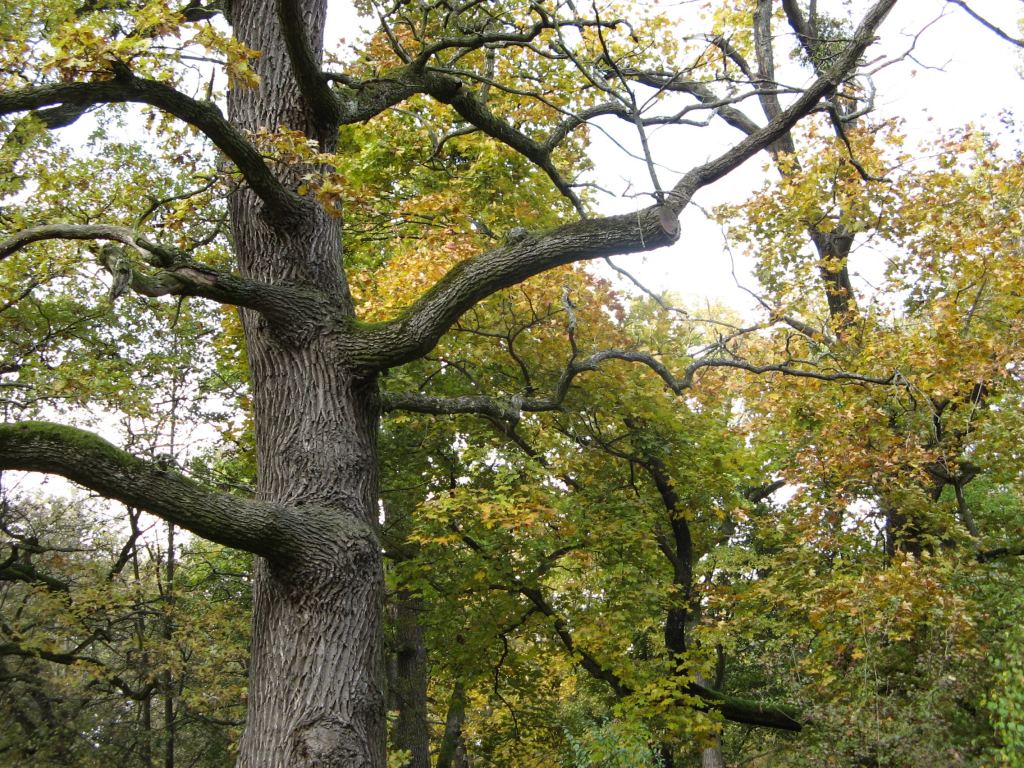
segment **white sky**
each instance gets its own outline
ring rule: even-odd
[[[940,0],[901,0],[880,31],[881,45],[869,50],[868,59],[904,52],[912,46],[913,36],[933,20],[938,20],[919,36],[911,58],[880,71],[873,79],[877,87],[876,117],[903,117],[909,138],[922,143],[970,122],[994,128],[998,112],[1024,104],[1024,81],[1018,73],[1021,62],[1020,50],[1001,40],[960,10]],[[750,297],[736,289],[720,229],[693,206],[683,213],[682,239],[673,247],[645,257],[617,260],[650,288],[677,294],[685,304],[701,304],[707,299],[720,299],[738,308],[752,305]],[[708,209],[722,203],[740,201],[763,184],[766,158],[763,154],[696,196],[694,202]],[[739,137],[737,132],[720,123],[720,130],[699,133],[700,142],[689,145],[675,142],[673,165],[686,168],[713,156]],[[1015,15],[1024,15],[1024,2],[974,0],[973,8],[1008,31],[1016,32]],[[881,273],[880,264],[864,263],[873,253],[859,250],[850,264],[856,286],[858,270],[868,275]],[[740,252],[735,252],[738,277],[745,285],[756,287]],[[610,157],[610,143],[595,132],[594,158]],[[643,185],[645,169],[634,167],[630,175],[636,185]],[[754,119],[764,122],[752,100],[745,109]]]

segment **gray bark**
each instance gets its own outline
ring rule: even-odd
[[[381,621],[383,586],[380,548],[375,535],[351,536],[342,525],[289,532],[304,539],[302,556],[258,561],[255,574],[248,720],[239,755],[239,768],[317,767],[380,768],[386,763]],[[261,500],[293,507],[317,506],[339,520],[356,519],[370,532],[377,524],[377,381],[348,369],[325,327],[274,321],[265,315],[243,309],[257,434],[258,494]],[[321,208],[311,205],[283,218],[246,187],[234,193],[230,209],[239,273],[263,283],[307,286],[329,296],[342,313],[352,314],[342,266],[339,227]],[[256,67],[262,81],[258,89],[233,89],[228,100],[231,124],[245,131],[285,126],[318,138],[326,150],[333,146],[333,135],[314,123],[293,76],[273,2],[235,0],[230,17],[238,37],[261,54]],[[315,54],[319,55],[326,5],[322,0],[296,2]],[[287,187],[296,184],[295,177],[280,179]]]

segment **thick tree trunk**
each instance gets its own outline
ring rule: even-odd
[[[377,440],[378,410],[376,382],[344,365],[330,328],[316,322],[271,321],[253,312],[243,312],[251,375],[261,500],[309,507],[319,522],[284,534],[300,544],[302,555],[258,560],[255,572],[248,720],[238,761],[243,768],[311,767],[382,768],[385,763],[385,727],[380,625],[383,589],[380,546],[377,540]],[[232,231],[240,273],[266,283],[308,286],[331,296],[342,313],[352,312],[341,262],[339,224],[314,205],[287,220],[267,218],[257,197],[243,187],[231,197]],[[262,81],[258,89],[232,89],[229,98],[230,120],[245,130],[292,128],[318,138],[325,150],[333,146],[334,136],[318,134],[292,76],[272,1],[234,0],[230,13],[236,36],[261,54],[255,65]],[[313,48],[319,50],[325,14],[324,0],[300,0],[301,10]],[[295,186],[304,169],[277,169],[284,183]]]

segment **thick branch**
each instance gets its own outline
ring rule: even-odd
[[[298,3],[291,0],[277,0],[277,11],[285,43],[295,78],[316,123],[323,128],[330,131],[336,130],[342,118],[342,109],[339,100],[329,86],[308,38]]]
[[[287,320],[301,325],[324,315],[320,296],[293,286],[264,284],[188,261],[185,253],[177,249],[151,242],[130,228],[112,225],[72,224],[49,224],[25,229],[0,242],[0,260],[33,243],[53,239],[88,240],[108,240],[126,244],[143,253],[149,262],[168,267],[152,274],[136,270],[121,248],[108,244],[99,251],[103,265],[139,294],[153,297],[167,295],[200,297],[226,304],[245,307],[259,311],[271,319]]]
[[[767,125],[752,132],[730,150],[685,174],[668,196],[665,204],[653,206],[635,213],[571,223],[542,235],[524,237],[458,264],[399,318],[382,324],[354,328],[349,343],[352,360],[373,369],[391,368],[424,355],[466,310],[489,295],[556,266],[618,254],[648,251],[675,242],[679,233],[678,216],[695,191],[719,179],[786,134],[793,125],[845,79],[874,38],[874,32],[897,0],[879,0],[868,12],[849,44],[826,74],[816,80],[788,109],[784,110]],[[460,87],[440,99],[472,109],[476,107],[471,96],[459,96]]]
[[[93,433],[47,422],[21,422],[0,425],[0,468],[41,472],[60,475],[104,496],[147,511],[210,540],[270,558],[300,555],[292,551],[295,526],[317,526],[315,510],[305,508],[300,522],[294,509],[210,491],[175,471],[162,468],[119,449]]]
[[[708,687],[691,682],[688,686],[688,692],[700,698],[708,708],[719,711],[724,719],[733,722],[795,732],[800,732],[804,726],[800,721],[800,713],[796,708],[777,704],[768,704],[754,700],[730,696]]]
[[[261,283],[192,263],[179,264],[168,269],[149,274],[133,268],[129,260],[119,247],[108,244],[101,249],[100,256],[105,267],[113,274],[115,282],[112,298],[116,298],[120,291],[129,287],[141,295],[155,297],[168,295],[201,297],[222,303],[256,310],[272,321],[286,325],[293,334],[300,333],[328,314],[329,308],[325,297],[313,291],[290,285]]]
[[[0,581],[20,582],[41,585],[51,592],[70,592],[70,583],[43,572],[36,568],[31,562],[19,558],[17,547],[11,556],[4,562],[0,564]]]
[[[101,662],[97,659],[73,653],[68,653],[48,650],[41,648],[27,647],[15,642],[0,643],[0,656],[12,656],[28,658],[36,658],[62,665],[71,665],[82,662],[86,662],[97,665]]]
[[[575,222],[538,236],[525,235],[505,245],[460,263],[429,290],[399,318],[390,322],[357,328],[349,340],[352,359],[373,368],[390,368],[415,359],[429,351],[448,328],[468,309],[486,297],[502,289],[519,283],[534,275],[561,265],[615,254],[637,252],[671,244],[677,238],[678,226],[674,217],[661,216],[661,209],[652,207],[636,213]]]
[[[1005,546],[977,552],[974,556],[979,563],[985,563],[1004,558],[1024,556],[1024,546]]]
[[[758,486],[749,487],[743,490],[742,494],[744,498],[754,504],[758,504],[768,498],[774,493],[786,485],[786,481],[782,479],[774,481]]]
[[[770,90],[776,86],[771,30],[772,4],[769,0],[758,0],[757,8],[754,14],[754,35],[758,69],[759,99],[766,116],[770,121],[776,118],[783,112],[777,95]],[[791,133],[787,131],[775,142],[770,146],[769,151],[773,158],[777,158],[779,152],[793,153],[795,148]]]
[[[123,64],[117,64],[114,79],[99,82],[55,84],[0,93],[0,116],[55,105],[79,109],[107,103],[145,103],[167,112],[199,129],[236,165],[248,183],[274,214],[284,215],[301,213],[304,204],[301,198],[283,186],[274,176],[255,147],[226,120],[215,104],[192,99],[166,84],[137,77]]]

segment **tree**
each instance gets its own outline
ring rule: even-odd
[[[227,546],[256,554],[248,721],[238,757],[241,766],[320,765],[384,766],[385,730],[381,628],[383,580],[379,534],[377,434],[381,407],[379,376],[424,357],[465,312],[498,292],[560,265],[658,248],[680,238],[678,217],[694,195],[785,135],[796,122],[846,86],[894,0],[878,0],[817,66],[816,79],[730,148],[663,187],[646,138],[650,125],[684,123],[693,109],[716,110],[727,105],[702,97],[710,71],[695,48],[690,109],[650,113],[639,88],[661,97],[686,71],[663,47],[665,23],[633,24],[595,6],[586,18],[571,4],[398,3],[379,9],[380,31],[354,61],[325,60],[323,0],[269,3],[235,0],[225,4],[193,2],[172,9],[163,3],[14,3],[5,19],[1,105],[14,172],[6,176],[5,238],[0,249],[9,264],[59,263],[66,269],[59,284],[89,295],[73,275],[79,252],[62,243],[101,240],[98,256],[111,278],[111,300],[132,291],[145,296],[196,297],[241,309],[259,470],[255,499],[216,491],[164,463],[142,460],[85,431],[49,422],[19,421],[0,426],[0,467],[54,473]],[[458,117],[455,131],[476,131],[538,169],[533,182],[558,191],[579,216],[539,232],[533,229],[534,210],[517,211],[519,221],[501,221],[503,242],[473,254],[456,252],[451,266],[406,305],[370,322],[358,315],[347,272],[342,194],[346,150],[338,131],[418,100],[446,106]],[[83,215],[58,164],[38,162],[52,145],[49,134],[95,111],[105,121],[123,104],[145,104],[172,167],[138,161],[139,174],[98,211]],[[567,172],[579,158],[576,138],[589,119],[616,116],[635,128],[652,177],[653,205],[620,216],[592,216]],[[820,371],[788,362],[759,365],[729,356],[696,358],[678,378],[652,355],[614,348],[571,360],[552,398],[428,400],[415,393],[392,393],[387,407],[436,412],[490,411],[499,418],[556,407],[573,380],[610,359],[645,364],[678,393],[705,367],[731,367],[885,383],[889,378]],[[725,97],[729,101],[765,91],[768,74],[746,72],[750,92]],[[228,230],[219,232],[214,190],[226,193]],[[213,80],[189,67],[195,59],[218,59]],[[226,116],[212,98],[227,73]],[[34,166],[39,172],[26,187],[17,170]],[[141,206],[147,184],[166,187]],[[18,375],[32,366],[14,362],[3,370]],[[204,152],[210,143],[218,151],[214,169]],[[727,13],[747,13],[756,5],[741,3]],[[78,186],[85,197],[103,192]],[[707,707],[720,700],[706,691]]]
[[[244,555],[198,540],[175,561],[152,534],[139,528],[140,512],[132,513],[133,531],[121,542],[116,523],[93,503],[52,501],[28,505],[5,498],[0,526],[13,543],[0,565],[4,604],[17,609],[5,610],[0,651],[5,719],[0,732],[0,753],[6,763],[37,766],[122,764],[144,766],[186,764],[215,766],[228,763],[234,733],[242,723],[245,658],[246,582],[237,578]],[[175,562],[174,587],[167,579],[169,562]]]

